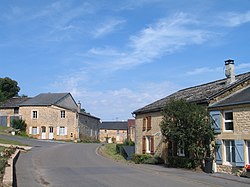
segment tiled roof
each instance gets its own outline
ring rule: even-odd
[[[12,108],[19,107],[20,104],[30,99],[31,98],[25,97],[14,97],[12,98],[11,98],[5,101],[0,104],[0,108]]]
[[[115,130],[126,130],[128,129],[128,125],[127,121],[123,122],[125,121],[109,121],[107,122],[102,122],[100,125],[100,129]]]
[[[184,89],[178,91],[166,97],[156,101],[137,110],[133,112],[135,114],[151,112],[161,111],[167,102],[171,100],[172,99],[183,99],[189,102],[202,103],[207,103],[211,99],[217,95],[239,84],[245,80],[250,79],[250,72],[242,74],[236,76],[236,81],[230,85],[226,86],[226,79],[223,79],[204,84]]]
[[[250,87],[246,87],[248,88],[241,90],[230,96],[221,101],[218,102],[210,106],[209,108],[213,108],[218,107],[228,106],[244,104],[250,104]]]
[[[47,106],[55,104],[68,95],[70,93],[44,93],[40,94],[20,104],[20,106]]]

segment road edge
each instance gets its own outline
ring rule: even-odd
[[[14,185],[13,181],[14,183],[15,175],[15,165],[17,160],[20,153],[20,150],[18,149],[16,149],[15,153],[11,155],[11,156],[8,160],[8,165],[5,169],[5,171],[3,179],[3,187],[12,187]]]

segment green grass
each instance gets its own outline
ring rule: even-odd
[[[105,144],[101,149],[101,151],[103,155],[115,160],[125,161],[124,157],[117,153],[116,150],[116,144],[112,144],[114,143],[110,144]]]
[[[7,131],[11,129],[12,128],[8,127],[0,126],[0,134],[7,134],[6,130]]]
[[[0,143],[3,144],[7,144],[16,145],[23,146],[27,146],[27,144],[24,144],[20,142],[12,140],[4,139],[0,138]]]

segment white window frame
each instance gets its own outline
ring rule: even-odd
[[[63,136],[67,135],[67,131],[68,131],[67,127],[63,126],[58,126],[57,129],[57,135],[59,136]]]
[[[32,110],[31,114],[31,118],[34,119],[38,119],[38,111],[36,110]]]
[[[59,129],[59,135],[61,136],[65,135],[65,127],[64,126],[60,126]]]
[[[64,119],[66,115],[66,114],[65,110],[61,110],[60,112],[61,116],[61,119]]]
[[[36,135],[39,134],[39,127],[31,127],[31,133],[32,135]]]
[[[236,151],[235,142],[234,145],[234,157],[235,161],[234,162],[232,161],[233,155],[233,149],[232,142],[234,142],[234,140],[225,140],[223,141],[224,153],[224,163],[225,165],[236,166],[236,154],[235,156]],[[227,156],[226,145],[226,141],[229,141],[230,143],[229,147],[230,149],[230,161],[227,161]]]
[[[146,138],[146,153],[151,153],[151,136],[145,136]]]
[[[232,117],[233,115],[233,111],[231,110],[226,110],[228,111],[224,111],[223,114],[224,123],[223,124],[225,133],[226,132],[233,132],[234,130],[234,119],[228,120],[225,119],[226,113],[232,113]],[[226,128],[226,123],[229,123],[227,122],[233,123],[233,129],[231,130],[232,129],[228,130]]]

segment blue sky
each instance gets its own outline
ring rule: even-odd
[[[230,58],[235,60],[235,68],[236,74],[250,71],[250,0],[229,0],[225,1],[217,0],[122,0],[45,0],[41,1],[25,0],[12,1],[8,0],[0,0],[0,77],[9,77],[17,81],[21,89],[19,94],[34,96],[40,93],[55,92],[71,92],[76,101],[81,101],[83,107],[88,112],[104,120],[125,120],[132,117],[131,112],[152,102],[168,95],[180,89],[224,78],[224,61]]]

